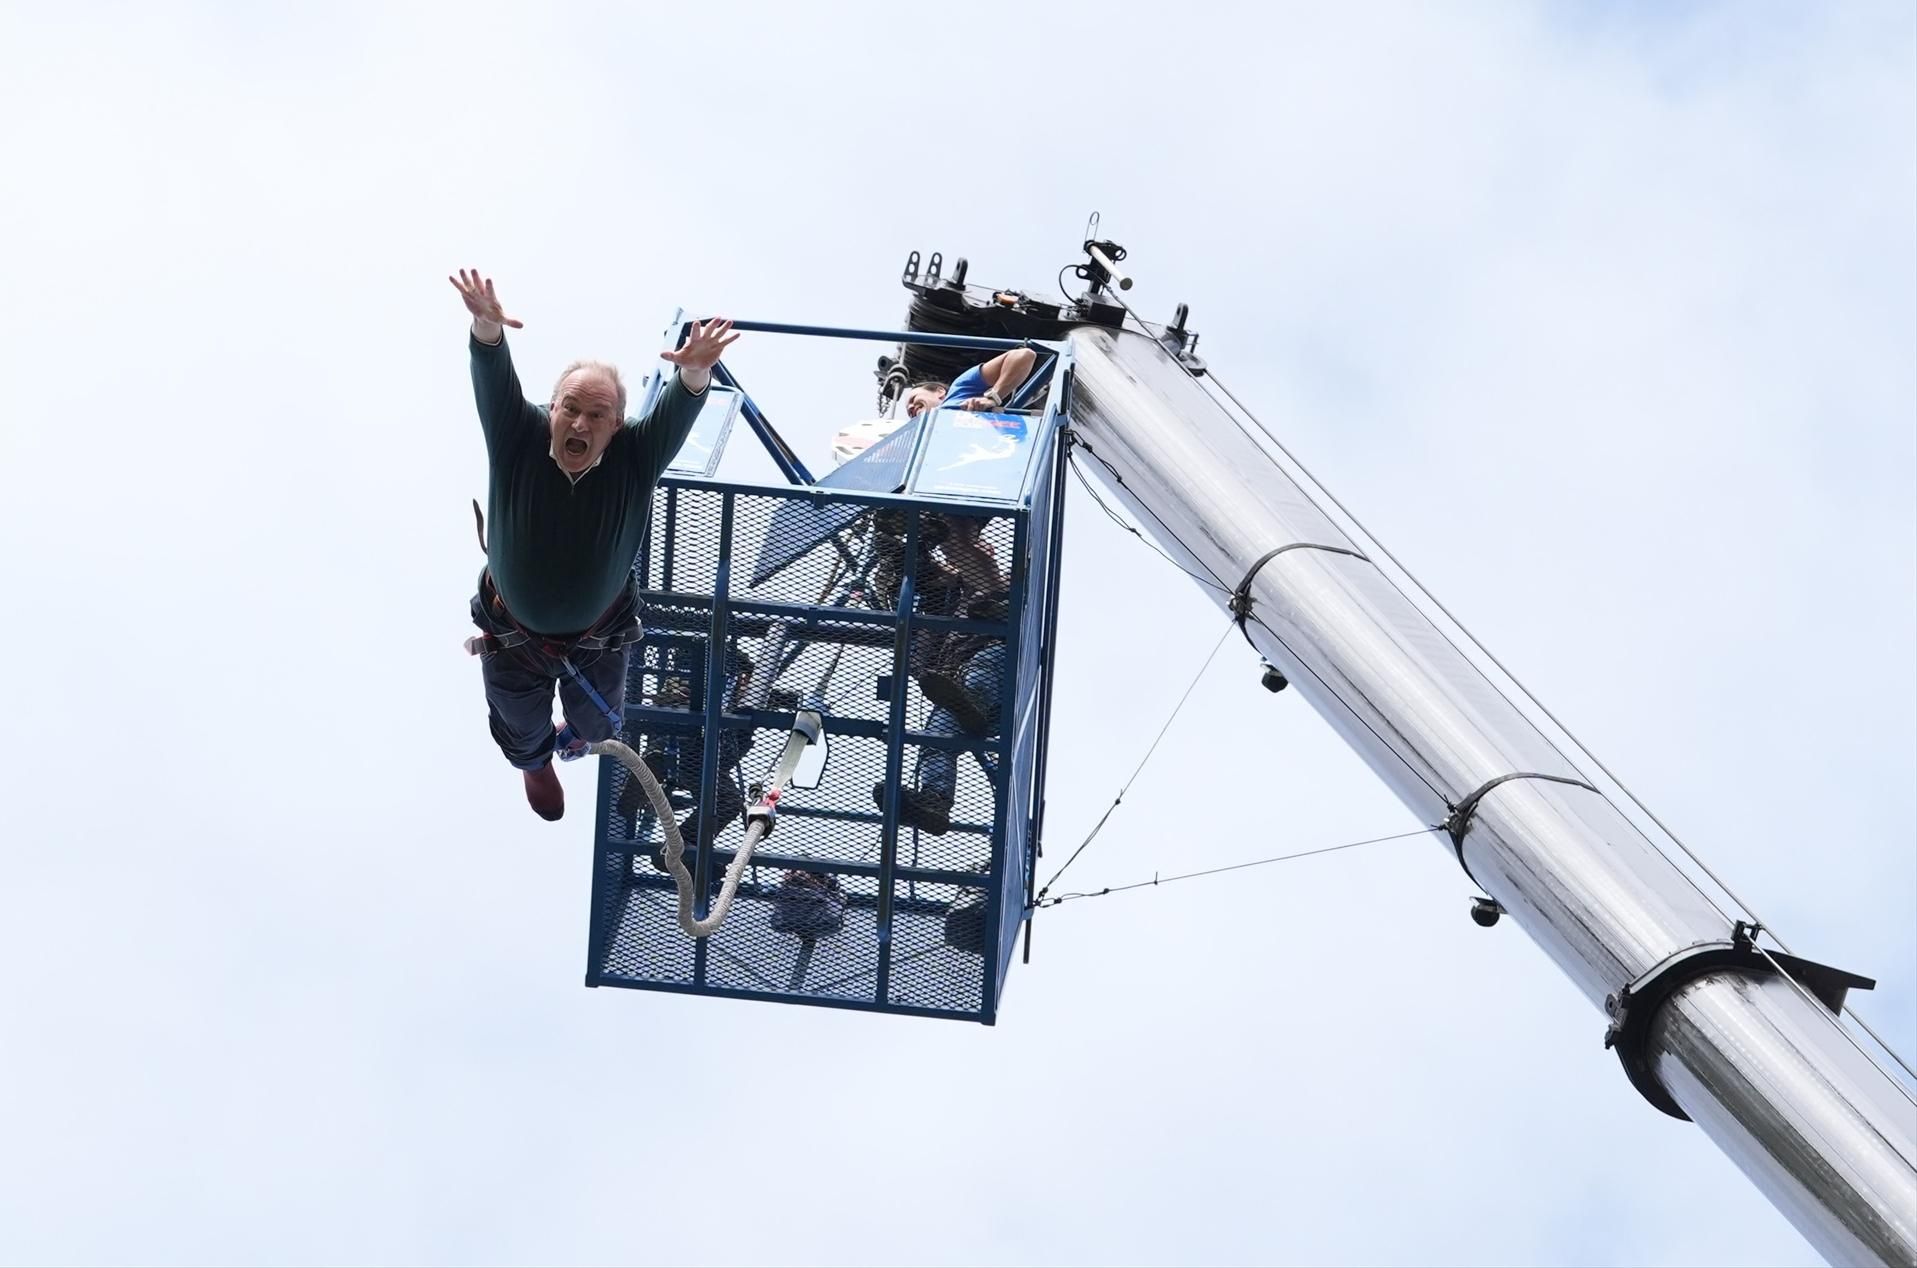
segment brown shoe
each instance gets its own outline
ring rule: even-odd
[[[564,799],[563,788],[552,763],[549,761],[538,769],[523,771],[523,780],[528,803],[541,818],[550,821],[558,821],[564,814]]]

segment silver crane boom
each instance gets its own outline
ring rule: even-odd
[[[1731,921],[1432,622],[1155,338],[1087,325],[1072,331],[1071,425],[1140,524],[1194,573],[1216,577],[1254,644],[1426,823],[1445,823],[1461,865],[1610,1019],[1607,1033],[1635,1086],[1665,1112],[1694,1120],[1833,1263],[1917,1263],[1917,1104],[1843,1036],[1832,1013],[1863,979],[1755,947],[1753,929]]]

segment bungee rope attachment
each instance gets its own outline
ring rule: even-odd
[[[677,922],[687,936],[704,939],[719,928],[728,913],[756,847],[774,828],[778,803],[806,747],[820,738],[824,723],[818,711],[799,710],[772,777],[755,803],[747,811],[747,831],[743,842],[728,868],[718,895],[705,919],[694,919],[696,882],[683,860],[685,847],[667,793],[651,770],[633,749],[617,739],[592,741],[586,751],[616,758],[642,787],[659,822],[664,839],[663,858],[675,882],[678,896]]]

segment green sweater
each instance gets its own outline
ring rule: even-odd
[[[549,408],[525,400],[505,339],[488,346],[469,336],[472,375],[477,407],[489,454],[488,566],[496,589],[514,618],[530,631],[554,637],[584,633],[612,605],[631,578],[635,557],[645,536],[655,484],[684,441],[702,409],[704,395],[688,392],[675,373],[644,419],[628,419],[607,446],[599,463],[574,483],[551,458]]]

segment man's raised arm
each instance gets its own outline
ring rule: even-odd
[[[703,396],[711,380],[710,369],[722,358],[723,354],[739,337],[729,320],[717,318],[705,323],[693,322],[684,345],[661,353],[661,358],[676,365],[678,372],[640,422],[641,459],[649,491],[685,441],[703,408]]]
[[[449,278],[472,316],[471,335],[472,373],[477,409],[489,443],[499,428],[516,424],[528,407],[503,337],[505,327],[522,328],[524,323],[505,314],[490,279],[483,279],[476,270],[461,270],[456,278]]]

